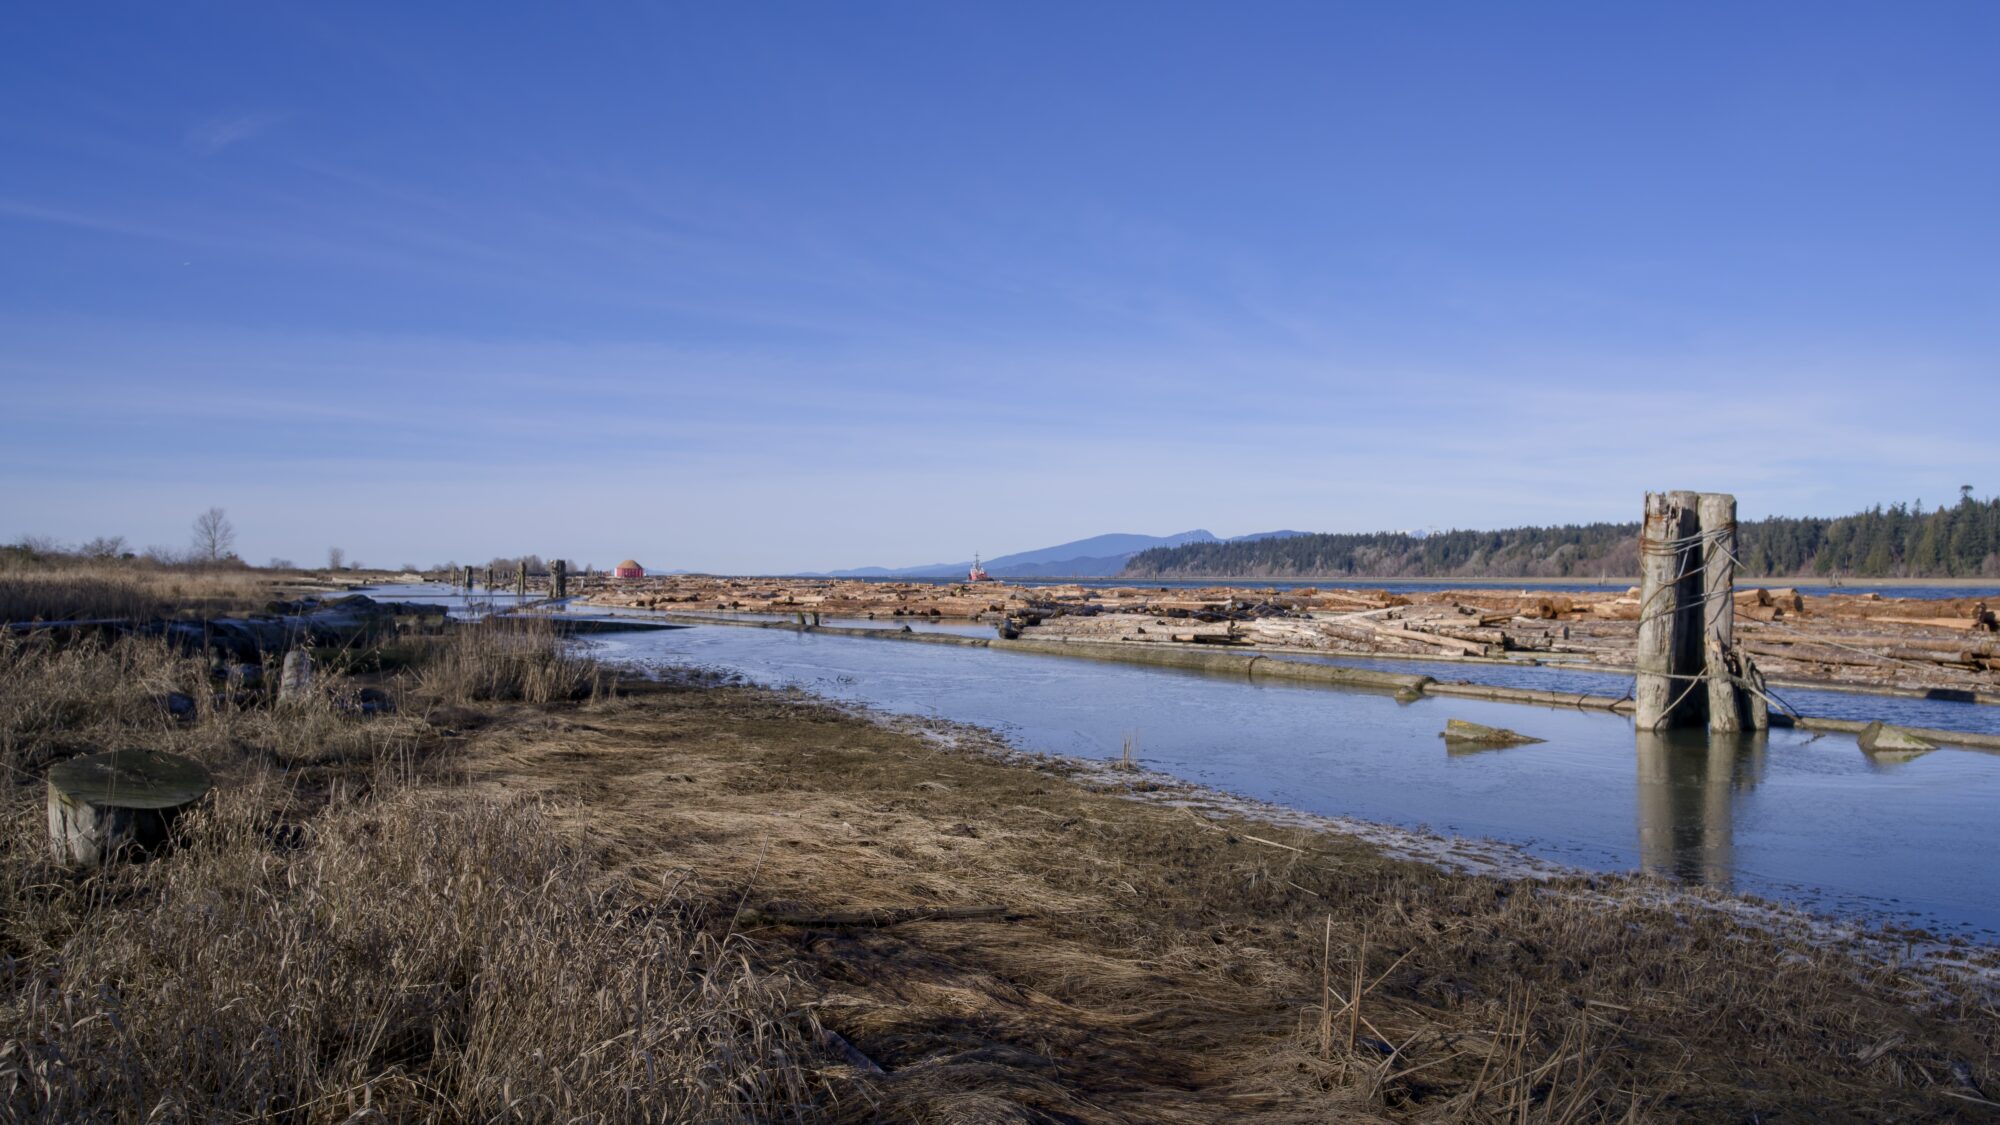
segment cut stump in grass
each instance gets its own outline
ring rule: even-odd
[[[153,750],[126,749],[74,758],[55,765],[48,773],[47,812],[52,849],[59,861],[77,865],[100,865],[122,857],[153,851],[168,841],[173,824],[183,810],[200,800],[211,788],[210,774],[199,764],[184,757]]]

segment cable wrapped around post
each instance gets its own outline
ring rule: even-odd
[[[1647,494],[1640,541],[1641,605],[1636,655],[1635,720],[1640,730],[1656,730],[1679,724],[1690,711],[1689,702],[1698,683],[1691,679],[1703,670],[1700,616],[1704,602],[1701,590],[1702,538],[1699,533],[1697,493],[1683,491]]]

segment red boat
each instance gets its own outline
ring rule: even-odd
[[[998,581],[990,576],[980,565],[979,556],[975,553],[975,560],[968,572],[968,581],[976,583]]]

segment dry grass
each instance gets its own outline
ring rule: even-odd
[[[754,965],[744,940],[706,922],[709,907],[664,885],[636,894],[609,891],[596,860],[551,827],[540,801],[471,794],[458,785],[452,737],[423,712],[431,701],[407,682],[382,682],[405,704],[400,714],[364,717],[350,707],[356,682],[333,675],[307,705],[275,708],[254,697],[217,704],[205,662],[178,656],[156,640],[54,647],[43,640],[0,639],[0,744],[7,773],[0,808],[0,1120],[356,1120],[764,1121],[814,1116],[836,1088],[812,1020],[785,974]],[[210,803],[186,819],[183,845],[155,861],[88,873],[57,868],[49,856],[38,775],[67,755],[138,743],[201,759],[219,781]],[[169,690],[202,700],[193,718],[174,720],[155,700]],[[525,641],[513,637],[493,659],[518,664]],[[447,648],[462,666],[476,654]]]
[[[1650,883],[1608,879],[1522,884],[1391,861],[1349,837],[1205,817],[1128,796],[1158,783],[1121,772],[1077,777],[1059,763],[1004,762],[862,721],[809,701],[741,688],[646,693],[636,689],[581,721],[553,719],[481,731],[467,759],[478,789],[537,792],[588,815],[571,821],[635,887],[690,877],[708,898],[742,900],[774,917],[879,909],[1002,904],[1016,917],[855,928],[764,926],[754,932],[825,991],[820,1018],[889,1072],[876,1086],[883,1116],[898,1120],[1293,1121],[1946,1120],[1972,1110],[2000,1084],[2000,1022],[1983,987],[1939,984],[1747,920]]]
[[[0,1100],[11,1120],[67,1121],[98,1117],[118,1106],[128,1120],[286,1119],[337,1122],[371,1111],[385,1119],[619,1121],[640,1120],[767,1121],[814,1102],[817,1084],[791,1061],[806,1054],[806,1032],[783,980],[752,967],[737,939],[716,940],[687,925],[671,892],[638,910],[590,889],[594,869],[547,830],[533,804],[458,804],[408,791],[344,807],[313,822],[300,847],[275,851],[262,817],[268,794],[234,790],[197,822],[179,854],[91,886],[67,887],[53,872],[37,871],[38,889],[63,888],[39,909],[47,945],[0,978],[5,991],[12,1090]]]
[[[169,615],[210,616],[255,610],[272,599],[275,579],[271,575],[240,568],[165,567],[138,562],[77,563],[60,567],[0,568],[0,622],[55,621],[114,619],[149,619]]]
[[[443,702],[458,704],[516,700],[539,705],[588,698],[607,690],[607,681],[594,662],[563,643],[552,621],[530,618],[515,618],[454,630],[427,660],[419,675],[419,688],[425,695]]]

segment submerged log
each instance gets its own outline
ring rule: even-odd
[[[212,786],[207,770],[192,760],[159,751],[128,749],[73,758],[51,768],[47,778],[47,814],[52,848],[59,861],[82,865],[95,865],[157,849],[170,838],[172,826],[182,811],[201,799]]]
[[[1507,729],[1488,726],[1451,718],[1440,736],[1449,744],[1459,744],[1498,747],[1540,743],[1544,740]]]
[[[1912,755],[1925,753],[1937,748],[1935,744],[1908,731],[1876,721],[1871,723],[1857,735],[1857,740],[1863,750],[1872,755]]]

